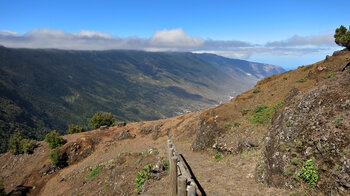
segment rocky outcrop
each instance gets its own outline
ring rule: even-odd
[[[334,76],[321,82],[298,99],[294,97],[284,110],[275,115],[266,138],[261,161],[258,165],[256,171],[257,179],[269,185],[292,188],[300,186],[303,180],[297,177],[299,172],[307,160],[313,159],[317,170],[318,179],[315,188],[324,193],[332,195],[346,195],[350,194],[350,109],[350,66],[342,72],[336,72]]]
[[[196,137],[194,141],[191,146],[192,150],[197,151],[203,150],[211,147],[215,144],[216,140],[219,136],[223,134],[220,130],[217,129],[217,123],[216,119],[219,116],[215,115],[214,111],[211,111],[208,115],[210,116],[204,116],[202,113],[199,117],[198,124],[196,132]]]

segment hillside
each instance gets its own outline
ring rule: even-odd
[[[0,175],[5,179],[4,184],[6,193],[22,190],[29,191],[29,195],[70,195],[74,194],[103,195],[133,195],[135,187],[135,176],[146,164],[158,165],[167,159],[166,142],[167,137],[172,138],[179,152],[185,156],[197,178],[208,195],[302,195],[349,195],[349,127],[348,113],[349,109],[349,74],[350,50],[338,51],[320,62],[266,78],[258,82],[254,89],[249,90],[236,97],[229,102],[216,107],[197,112],[155,121],[148,121],[128,124],[124,127],[113,127],[107,130],[96,130],[78,134],[66,135],[67,143],[60,148],[68,155],[68,167],[58,168],[51,165],[48,155],[50,150],[45,142],[40,142],[33,155],[24,154],[15,156],[8,153],[0,154]],[[142,189],[142,195],[167,195],[169,188],[169,176],[166,170],[158,170],[154,174],[154,178],[147,180]],[[313,189],[307,183],[292,177],[301,171],[305,162],[311,158],[314,158],[318,179]],[[256,107],[262,104],[266,104],[265,112],[261,121],[255,120]],[[223,159],[214,159],[215,154],[221,154]]]
[[[56,129],[59,133],[64,133],[70,123],[89,125],[89,120],[96,111],[112,112],[118,120],[134,121],[153,120],[169,117],[184,113],[214,106],[247,89],[254,85],[258,79],[266,76],[283,72],[282,68],[274,66],[231,59],[209,54],[175,53],[164,53],[133,51],[75,51],[48,49],[13,49],[0,47],[0,127],[1,141],[0,152],[4,152],[9,136],[14,133],[20,133],[26,137],[40,139],[49,131]]]

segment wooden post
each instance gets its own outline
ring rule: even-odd
[[[171,194],[172,196],[176,196],[177,192],[177,158],[176,156],[172,156],[171,158],[170,165],[170,178]]]
[[[187,181],[186,177],[182,176],[181,175],[178,179],[178,196],[187,196]]]
[[[187,196],[196,196],[196,191],[195,186],[191,186],[193,185],[189,186],[188,191],[188,192]]]
[[[168,140],[167,141],[167,147],[170,148],[172,147],[172,143],[170,139]]]
[[[169,160],[169,164],[171,161],[171,157],[175,156],[174,155],[174,148],[171,148],[170,147],[168,156]]]

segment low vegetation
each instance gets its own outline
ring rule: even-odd
[[[111,126],[115,121],[114,117],[112,113],[106,113],[98,112],[90,119],[93,128],[96,129],[97,129],[104,125]]]
[[[87,127],[83,125],[77,125],[71,124],[66,132],[67,134],[71,134],[84,132],[87,131]]]
[[[5,190],[3,184],[3,180],[4,179],[0,178],[0,196],[5,196],[6,195]]]
[[[143,185],[146,181],[147,180],[151,178],[152,176],[150,172],[149,171],[151,167],[152,169],[152,164],[148,164],[143,167],[143,170],[138,172],[135,178],[135,193],[139,194],[141,192]]]
[[[88,178],[92,178],[98,175],[100,172],[101,171],[103,170],[104,166],[97,166],[95,169],[90,171],[87,177]]]
[[[268,124],[270,121],[272,116],[275,112],[275,110],[281,107],[283,107],[283,102],[278,102],[275,106],[271,107],[268,106],[264,104],[258,105],[254,110],[254,112],[252,116],[248,117],[249,120],[253,123],[258,125],[259,124]]]
[[[221,161],[224,157],[221,153],[218,153],[214,155],[214,157],[217,162]]]
[[[67,142],[65,141],[55,130],[47,134],[44,141],[47,142],[49,147],[51,148],[55,148],[59,147]]]
[[[297,81],[297,82],[302,83],[307,81],[307,78],[305,77],[303,77],[298,80]]]
[[[317,171],[318,170],[315,166],[314,164],[314,160],[312,159],[308,159],[304,164],[301,170],[297,173],[296,178],[303,181],[304,182],[308,183],[311,187],[314,187],[316,184],[318,180],[318,176]]]
[[[253,93],[258,93],[262,91],[258,88],[257,88],[253,90]]]
[[[326,78],[332,78],[334,76],[334,72],[331,72],[327,74]]]
[[[27,139],[23,139],[19,134],[15,134],[9,139],[8,149],[12,154],[16,155],[25,153],[30,154],[32,154],[37,146],[36,143],[38,143],[34,140]]]

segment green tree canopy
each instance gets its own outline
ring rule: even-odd
[[[336,44],[338,44],[339,46],[348,47],[346,48],[350,49],[350,32],[347,28],[342,25],[340,27],[336,29],[334,36]]]
[[[87,131],[87,128],[83,125],[77,125],[71,124],[66,132],[68,134],[79,133]]]
[[[55,148],[60,146],[64,144],[65,144],[66,141],[59,135],[60,134],[56,132],[56,130],[53,131],[47,134],[44,141],[47,142],[49,147],[51,148]]]
[[[111,126],[115,121],[114,117],[112,113],[107,113],[97,112],[90,120],[93,127],[95,129],[99,128],[104,125]]]
[[[13,134],[15,135],[12,135],[9,141],[8,148],[11,153],[15,155],[20,154],[24,153],[23,152],[22,146],[21,144],[22,138],[23,137],[18,134]]]

